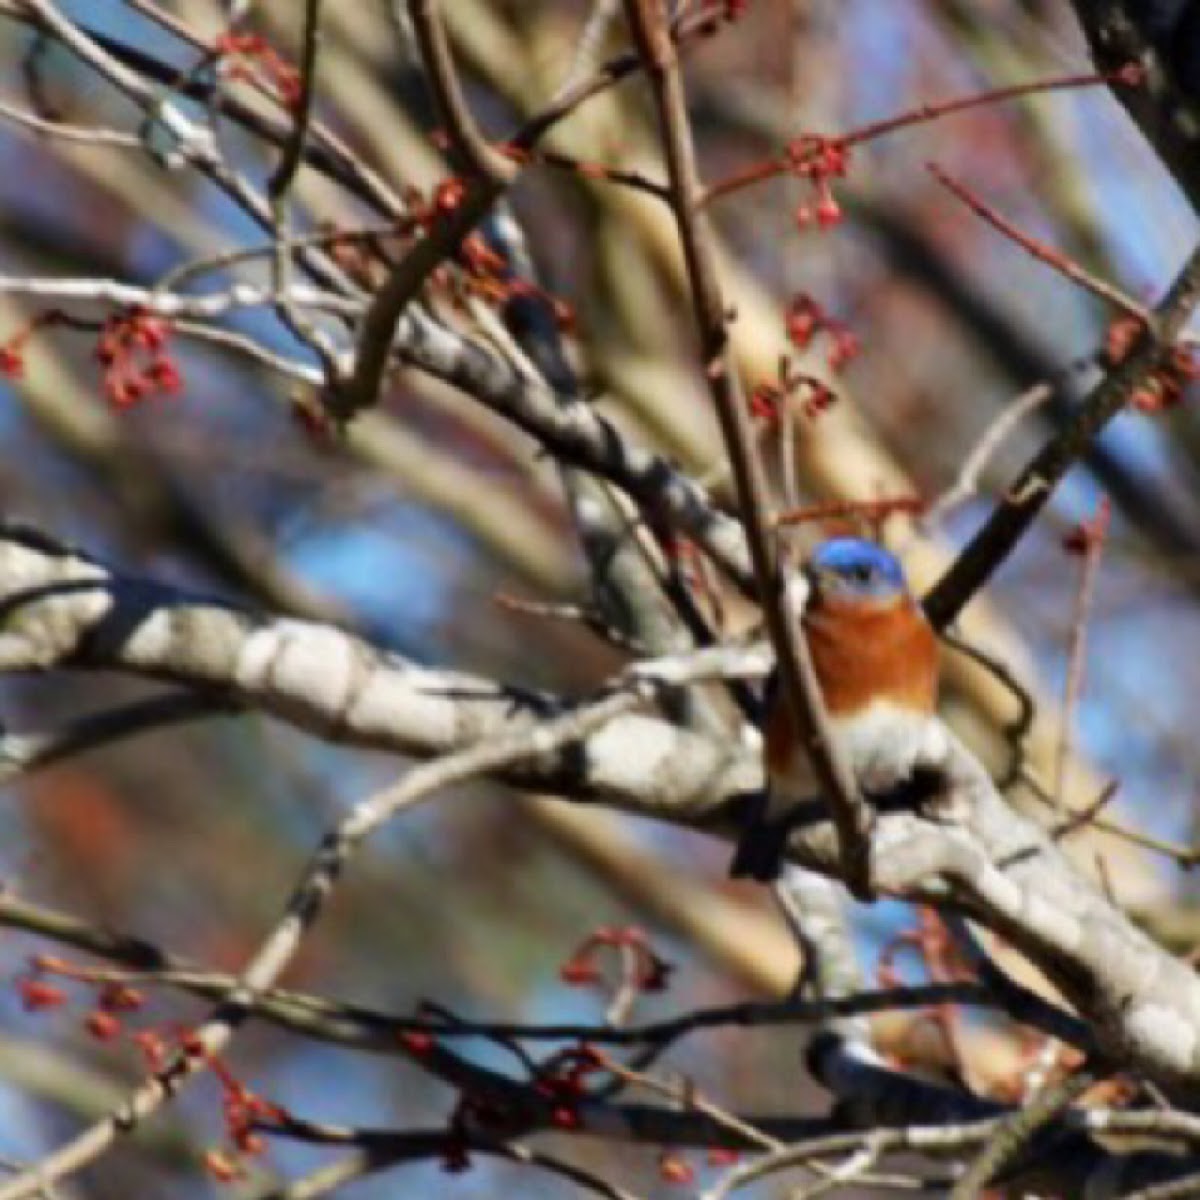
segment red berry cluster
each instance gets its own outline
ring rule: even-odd
[[[143,1059],[148,1071],[156,1074],[166,1067],[171,1045],[167,1037],[158,1029],[144,1029],[133,1034],[131,1040]]]
[[[844,139],[815,134],[805,134],[787,144],[784,160],[787,171],[798,178],[808,181],[812,190],[812,204],[801,204],[796,210],[795,219],[798,226],[804,228],[814,222],[823,229],[837,225],[842,220],[843,212],[832,190],[832,180],[845,178],[849,163],[849,146]]]
[[[594,1075],[605,1070],[605,1060],[595,1048],[585,1043],[581,1043],[554,1056],[539,1068],[534,1081],[534,1089],[551,1107],[551,1122],[558,1128],[566,1130],[578,1129],[581,1124],[578,1104],[587,1097],[587,1080]]]
[[[400,1031],[399,1039],[404,1048],[415,1057],[424,1057],[430,1054],[434,1047],[435,1043],[433,1036],[428,1031],[416,1029]]]
[[[226,64],[229,79],[249,82],[256,78],[255,66],[275,90],[282,104],[292,110],[299,109],[302,97],[302,83],[299,71],[282,57],[261,35],[226,33],[215,39],[214,51]]]
[[[641,992],[662,992],[667,986],[673,966],[654,952],[644,931],[636,927],[600,927],[585,940],[562,966],[559,972],[560,979],[571,986],[595,986],[604,983],[604,974],[596,960],[601,950],[626,948],[634,952],[634,977],[631,982]]]
[[[904,981],[897,966],[897,960],[901,952],[911,949],[921,961],[932,983],[948,983],[969,979],[972,971],[962,957],[948,927],[936,910],[926,907],[917,909],[917,926],[893,937],[881,951],[876,972],[880,987],[895,988],[903,986]],[[917,1021],[929,1023],[940,1030],[946,1046],[955,1051],[957,1046],[956,1029],[961,1020],[960,1006],[949,1003],[940,1003],[921,1011]],[[895,1065],[901,1067],[915,1065],[919,1060],[894,1051],[888,1056]]]
[[[436,218],[456,211],[461,205],[466,195],[466,184],[460,177],[452,176],[438,183],[433,192],[430,203],[425,209],[423,215],[416,218],[423,224],[431,225]],[[416,212],[420,214],[422,210],[418,208]]]
[[[1144,327],[1144,322],[1139,318],[1130,314],[1122,314],[1113,319],[1108,326],[1105,335],[1104,355],[1109,365],[1115,365],[1123,361],[1130,351],[1137,337]]]
[[[667,1183],[680,1186],[691,1184],[695,1179],[695,1170],[688,1162],[673,1152],[665,1150],[660,1153],[658,1160],[658,1169],[660,1177]]]
[[[785,317],[785,331],[791,345],[798,351],[807,351],[818,336],[823,335],[827,341],[826,362],[831,371],[838,373],[860,352],[858,339],[845,323],[829,315],[818,301],[807,293],[797,293],[790,302]],[[783,406],[789,398],[804,392],[802,411],[808,419],[815,420],[836,402],[836,394],[821,380],[798,369],[790,357],[784,356],[780,361],[776,381],[759,383],[752,391],[749,402],[752,417],[769,425],[778,421]]]
[[[130,1033],[129,1042],[137,1049],[148,1071],[159,1073],[169,1065],[173,1052],[204,1060],[222,1087],[222,1118],[231,1143],[229,1148],[210,1150],[205,1157],[206,1168],[218,1180],[229,1183],[245,1177],[244,1160],[262,1154],[267,1146],[255,1126],[265,1123],[280,1124],[288,1119],[285,1110],[259,1097],[238,1080],[224,1063],[210,1054],[197,1034],[188,1028],[157,1029],[147,1028]],[[140,991],[122,982],[104,978],[102,972],[48,955],[31,957],[28,967],[14,982],[25,1011],[36,1012],[62,1007],[68,1000],[67,991],[52,979],[67,979],[95,988],[95,1002],[82,1023],[87,1033],[101,1042],[113,1042],[126,1033],[125,1016],[143,1010],[146,998]]]
[[[808,420],[815,420],[836,402],[837,396],[828,386],[814,376],[796,370],[791,360],[785,357],[780,360],[777,381],[760,383],[750,392],[749,405],[753,417],[769,428],[779,421],[784,405],[790,397],[804,393],[801,411]]]
[[[899,972],[896,961],[902,951],[911,950],[919,957],[933,979],[943,983],[970,976],[947,927],[935,910],[922,907],[917,910],[917,922],[915,927],[898,933],[885,944],[880,953],[876,970],[876,977],[881,987],[893,988],[902,986],[904,981]]]
[[[500,308],[519,297],[536,297],[547,305],[560,329],[568,333],[575,325],[575,315],[570,305],[532,282],[513,273],[504,256],[493,249],[477,231],[465,237],[455,257],[460,270],[456,272],[445,262],[430,277],[431,288],[461,311],[472,297]],[[406,253],[418,238],[430,235],[445,218],[460,208],[468,194],[466,184],[460,177],[450,176],[440,182],[428,195],[412,187],[404,192],[407,215],[394,226],[398,253]],[[339,265],[369,290],[375,290],[381,282],[378,259],[363,249],[363,244],[349,239],[332,242],[331,250]]]
[[[232,1183],[246,1178],[246,1161],[262,1156],[266,1149],[266,1141],[255,1127],[262,1124],[279,1125],[290,1120],[286,1110],[260,1097],[239,1081],[223,1061],[211,1053],[194,1032],[182,1029],[178,1034],[178,1047],[181,1052],[197,1059],[203,1059],[222,1088],[222,1117],[231,1144],[227,1147],[210,1149],[205,1155],[205,1166],[212,1177],[223,1183]]]
[[[266,1141],[254,1126],[264,1123],[278,1124],[287,1120],[286,1111],[257,1095],[235,1078],[221,1062],[213,1061],[211,1065],[222,1086],[222,1115],[231,1143],[231,1150],[218,1152],[229,1166],[236,1168],[238,1178],[244,1175],[245,1159],[260,1157],[266,1151]],[[208,1165],[213,1170],[211,1156]]]
[[[549,305],[561,330],[568,331],[574,327],[574,314],[570,306],[530,281],[514,275],[503,255],[491,248],[480,233],[471,233],[463,240],[458,257],[465,274],[458,280],[445,270],[434,272],[434,282],[460,307],[468,297],[474,296],[500,307],[521,296],[537,296]],[[466,185],[459,177],[450,177],[437,185],[428,204],[418,202],[412,205],[413,219],[427,234],[437,220],[458,209],[466,197]]]
[[[575,315],[571,305],[542,288],[532,281],[512,274],[503,256],[491,249],[481,235],[473,233],[464,240],[461,250],[461,258],[467,271],[465,290],[499,307],[522,297],[539,299],[548,306],[560,331],[570,333],[575,327]]]
[[[11,341],[0,347],[0,374],[10,379],[17,380],[24,378],[25,364],[23,352],[23,345],[18,345]]]
[[[74,980],[95,986],[96,990],[94,1005],[83,1020],[83,1027],[89,1035],[100,1041],[113,1041],[124,1032],[121,1015],[139,1011],[144,1006],[145,998],[141,992],[125,984],[99,979],[94,971],[48,955],[36,955],[31,958],[27,970],[16,979],[15,986],[23,1008],[28,1012],[48,1011],[63,1006],[68,1000],[67,991],[57,983],[51,981],[54,977]]]
[[[1166,362],[1136,389],[1130,398],[1130,405],[1139,412],[1154,413],[1173,408],[1181,402],[1186,388],[1200,377],[1200,361],[1194,348],[1175,346]]]
[[[668,1184],[682,1186],[694,1183],[696,1178],[696,1171],[693,1165],[674,1152],[664,1149],[658,1156],[658,1169],[660,1177]],[[721,1147],[715,1147],[708,1150],[705,1156],[706,1165],[710,1167],[729,1167],[737,1163],[740,1158],[738,1151]]]
[[[1174,407],[1182,401],[1186,388],[1200,377],[1200,354],[1195,346],[1173,346],[1167,361],[1139,385],[1130,397],[1129,405],[1140,413],[1157,413]],[[1117,316],[1110,324],[1106,332],[1104,357],[1109,366],[1117,365],[1128,356],[1145,325],[1141,318],[1131,314]]]
[[[168,321],[137,307],[112,315],[104,323],[93,355],[103,369],[103,387],[106,398],[118,408],[127,408],[143,400],[157,396],[175,396],[183,389],[182,375],[169,347],[171,329]]]
[[[797,350],[806,351],[818,335],[824,334],[830,343],[826,357],[827,364],[832,371],[839,372],[858,354],[860,347],[857,337],[845,323],[829,315],[818,301],[807,293],[797,293],[790,302],[785,318],[785,328],[789,340]]]

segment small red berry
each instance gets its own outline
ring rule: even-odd
[[[408,1052],[418,1057],[428,1055],[434,1047],[434,1040],[432,1035],[427,1032],[419,1030],[405,1030],[400,1033],[400,1042]]]
[[[832,371],[839,371],[859,352],[859,344],[855,335],[848,330],[843,329],[835,333],[833,337],[833,342],[827,357],[828,365]]]
[[[686,1162],[674,1155],[664,1152],[659,1159],[659,1172],[662,1179],[669,1184],[678,1185],[684,1185],[692,1183],[695,1177],[694,1169]]]
[[[25,978],[18,981],[17,987],[23,1007],[27,1012],[36,1012],[58,1007],[66,1002],[67,996],[63,989],[44,980]]]
[[[11,379],[20,379],[24,377],[25,367],[25,360],[21,351],[11,346],[0,347],[0,374]]]
[[[840,223],[843,217],[843,211],[834,196],[830,193],[825,193],[818,201],[815,212],[818,225],[823,228],[830,228]]]
[[[223,1150],[209,1150],[204,1157],[205,1168],[213,1178],[222,1183],[232,1183],[244,1177],[245,1172],[243,1166],[232,1156]]]
[[[569,986],[577,987],[592,985],[600,982],[601,974],[597,967],[589,961],[576,959],[563,964],[559,971],[560,980]]]
[[[260,1134],[255,1131],[247,1129],[240,1129],[237,1133],[234,1140],[238,1148],[242,1153],[254,1157],[262,1155],[266,1149],[266,1141]]]
[[[786,333],[790,341],[799,349],[806,348],[824,321],[824,314],[820,305],[809,295],[801,293],[794,296],[789,306],[785,320]]]
[[[570,1107],[564,1106],[558,1106],[552,1111],[551,1118],[552,1124],[561,1129],[577,1129],[581,1123],[578,1113]]]
[[[120,1035],[122,1028],[120,1021],[113,1013],[99,1009],[89,1013],[84,1025],[90,1036],[102,1042],[112,1041]]]
[[[132,1040],[141,1053],[149,1070],[157,1072],[162,1069],[166,1062],[166,1045],[160,1034],[151,1030],[143,1030],[134,1034]]]
[[[145,1000],[144,994],[138,990],[123,984],[116,984],[106,984],[99,995],[98,1002],[100,1007],[110,1012],[127,1012],[136,1011],[143,1007]]]
[[[465,185],[461,179],[454,177],[443,181],[437,186],[434,196],[434,207],[439,211],[445,213],[451,212],[459,207],[465,195],[466,190]]]

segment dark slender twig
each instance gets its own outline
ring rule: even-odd
[[[1147,325],[1141,329],[1127,355],[1114,367],[1080,405],[1073,418],[1034,457],[1000,501],[985,524],[923,600],[930,621],[940,629],[952,622],[1024,536],[1065,474],[1088,450],[1109,422],[1121,412],[1139,386],[1168,360],[1176,337],[1200,298],[1200,247],[1195,248]]]
[[[78,717],[63,727],[41,734],[3,733],[0,737],[0,783],[7,783],[37,769],[118,740],[160,729],[166,726],[221,715],[232,715],[238,708],[222,698],[201,693],[181,692],[156,696]]]
[[[476,1129],[451,1127],[429,1130],[373,1130],[357,1128],[341,1128],[304,1120],[290,1114],[283,1121],[257,1125],[262,1132],[310,1144],[352,1146],[360,1151],[362,1158],[350,1160],[332,1175],[330,1182],[340,1185],[406,1162],[481,1154],[540,1168],[610,1200],[639,1200],[638,1196],[579,1166],[508,1138],[494,1137]],[[286,1198],[287,1192],[270,1194],[261,1200],[270,1200],[271,1194]],[[306,1195],[324,1194],[324,1187],[319,1193],[309,1190]],[[351,1171],[351,1164],[357,1164],[360,1169]]]
[[[1056,841],[1061,841],[1080,829],[1096,824],[1097,828],[1101,827],[1096,821],[1098,814],[1116,798],[1120,788],[1119,780],[1110,780],[1100,791],[1096,798],[1083,809],[1073,812],[1050,830],[1050,836]]]
[[[334,417],[344,422],[377,401],[381,384],[392,354],[392,344],[397,322],[406,307],[437,268],[452,255],[463,240],[480,222],[503,192],[494,181],[480,181],[466,192],[457,205],[417,242],[375,294],[360,328],[352,373],[344,386],[328,398]]]
[[[998,781],[998,787],[1006,788],[1022,777],[1026,755],[1025,742],[1036,715],[1036,705],[1032,693],[1016,676],[1007,662],[998,656],[964,638],[957,630],[945,629],[940,633],[944,642],[984,668],[1012,695],[1018,705],[1017,715],[1003,727],[1003,735],[1009,747],[1009,762]]]
[[[1190,870],[1200,862],[1200,845],[1182,845],[1132,829],[1113,819],[1102,816],[1099,812],[1117,795],[1111,784],[1101,790],[1100,797],[1105,801],[1097,806],[1097,801],[1093,801],[1083,809],[1068,814],[1060,824],[1052,827],[1051,832],[1057,839],[1067,836],[1081,826],[1078,819],[1087,818],[1084,822],[1098,830],[1111,835],[1149,852],[1162,855],[1174,861],[1183,869]],[[1019,780],[1029,789],[1029,793],[1038,803],[1050,808],[1056,808],[1052,793],[1032,771],[1024,768]]]
[[[282,155],[268,182],[267,189],[272,200],[285,195],[291,187],[302,161],[312,116],[318,48],[320,40],[319,20],[321,0],[306,0],[302,58],[300,68],[300,95],[291,132],[284,146]]]
[[[131,1092],[119,1106],[34,1165],[0,1185],[1,1200],[25,1200],[95,1160],[119,1137],[127,1136],[212,1062],[253,1012],[255,1003],[275,982],[295,953],[328,899],[348,861],[366,839],[401,810],[437,790],[486,771],[502,763],[550,751],[580,737],[643,702],[657,685],[634,675],[625,686],[602,697],[596,703],[552,719],[533,731],[485,742],[412,769],[400,782],[362,801],[325,837],[302,871],[282,915],[229,989],[176,1055]]]
[[[982,985],[962,982],[866,991],[827,999],[750,1002],[695,1009],[672,1018],[615,1028],[587,1022],[546,1024],[460,1020],[431,1013],[414,1017],[384,1012],[286,989],[272,988],[254,1000],[253,1015],[316,1039],[378,1053],[405,1053],[399,1034],[427,1034],[439,1040],[484,1037],[540,1042],[583,1041],[615,1046],[668,1045],[692,1033],[713,1029],[785,1026],[948,1003],[1005,1010],[1013,1019],[1086,1051],[1091,1048],[1092,1038],[1077,1019],[1003,978]],[[32,933],[121,965],[121,969],[87,968],[74,973],[98,983],[159,984],[208,999],[227,995],[235,978],[176,956],[150,942],[108,929],[12,895],[0,894],[0,926]]]

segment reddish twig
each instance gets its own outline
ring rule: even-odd
[[[1033,257],[1098,297],[1112,304],[1131,316],[1144,323],[1150,319],[1149,310],[1117,287],[1096,276],[1058,250],[1024,232],[939,166],[933,162],[925,164],[933,177],[977,215],[1006,237],[1018,244]]]
[[[1031,95],[1111,84],[1117,82],[1129,85],[1141,78],[1136,66],[1128,66],[1116,72],[1077,74],[994,89],[950,100],[924,104],[897,115],[864,125],[845,134],[832,136],[808,135],[793,142],[781,156],[749,167],[711,186],[704,194],[702,203],[707,204],[754,184],[782,175],[793,173],[797,170],[797,147],[804,145],[832,149],[843,159],[850,149],[905,129],[977,108]]]
[[[864,143],[908,127],[964,112],[971,109],[1025,97],[1066,90],[1075,90],[1118,83],[1134,87],[1141,79],[1141,71],[1134,63],[1113,72],[1093,72],[1076,74],[994,89],[950,100],[923,104],[905,113],[868,124],[849,134],[843,140],[847,146]]]
[[[913,495],[881,498],[873,500],[834,500],[820,502],[788,510],[775,516],[772,522],[777,526],[782,527],[818,521],[826,521],[851,518],[876,526],[890,516],[898,514],[919,515],[925,511],[926,503],[921,497]]]

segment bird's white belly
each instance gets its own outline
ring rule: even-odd
[[[931,750],[930,739],[945,737],[936,717],[899,707],[888,701],[875,701],[865,710],[852,717],[833,717],[830,722],[833,740],[850,767],[860,788],[868,792],[882,792],[910,777],[920,761],[928,761]],[[801,746],[796,745],[784,772],[773,774],[770,783],[769,815],[776,817],[798,802],[815,798],[819,791],[810,761]]]

